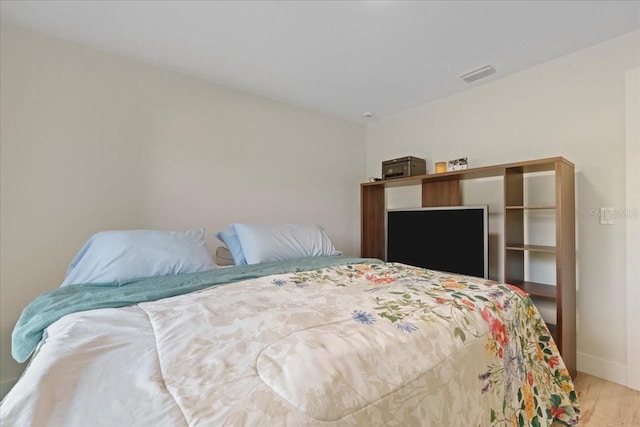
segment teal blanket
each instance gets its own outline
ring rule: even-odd
[[[48,326],[67,314],[94,309],[123,307],[146,301],[152,301],[188,293],[210,287],[269,275],[318,269],[343,264],[381,262],[381,260],[356,258],[340,256],[311,257],[294,260],[216,269],[203,272],[173,276],[166,276],[133,280],[128,282],[117,283],[65,286],[39,296],[24,309],[12,333],[12,357],[21,363],[27,360],[42,338],[43,332]]]

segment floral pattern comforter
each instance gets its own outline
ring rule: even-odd
[[[72,327],[86,329],[86,334],[100,335],[90,317],[114,316],[124,323],[127,316],[136,316],[135,327],[123,328],[123,340],[139,341],[153,361],[135,360],[155,382],[135,389],[142,380],[132,373],[131,386],[118,386],[139,395],[93,396],[104,404],[83,418],[74,413],[74,420],[100,419],[100,410],[113,412],[119,401],[135,401],[136,411],[122,415],[129,425],[147,425],[161,406],[164,412],[153,425],[362,426],[541,426],[577,424],[579,413],[577,398],[571,378],[543,321],[528,297],[515,287],[393,263],[359,263],[284,274],[276,274],[119,309],[104,309],[74,314],[84,317]],[[117,357],[115,351],[110,357],[131,358],[131,349]],[[145,408],[145,401],[162,403]]]

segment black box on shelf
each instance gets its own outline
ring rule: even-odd
[[[382,163],[382,179],[388,179],[397,178],[410,176],[423,175],[427,173],[426,164],[426,160],[424,159],[412,156],[406,156],[401,158],[384,161]]]

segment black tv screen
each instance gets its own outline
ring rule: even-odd
[[[386,226],[386,257],[388,262],[399,262],[429,269],[479,277],[488,278],[488,206],[457,206],[453,207],[439,207],[408,209],[387,209]]]

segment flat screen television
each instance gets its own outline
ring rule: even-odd
[[[389,209],[386,213],[386,259],[390,262],[399,262],[424,268],[478,277],[488,278],[488,206],[450,206],[407,209]]]

